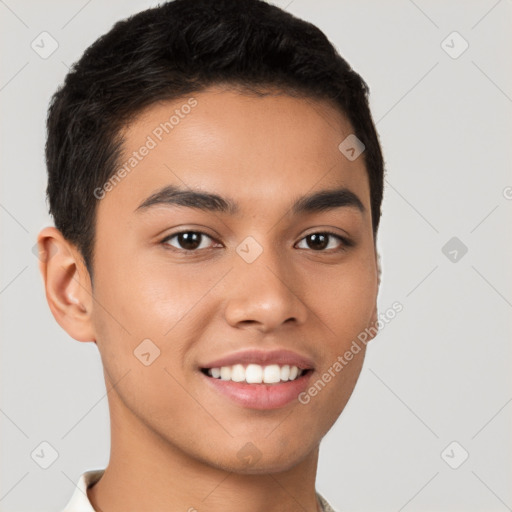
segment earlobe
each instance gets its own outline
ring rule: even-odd
[[[93,303],[91,283],[89,274],[81,256],[76,247],[64,238],[60,231],[53,227],[46,227],[38,234],[39,268],[43,278],[46,296],[50,309],[57,322],[70,336],[79,341],[95,341],[95,335],[92,320],[92,311]]]

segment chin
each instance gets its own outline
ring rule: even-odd
[[[260,451],[251,443],[247,443],[245,452],[243,448],[227,459],[221,456],[214,461],[208,461],[209,464],[223,470],[238,474],[252,475],[279,473],[288,471],[304,460],[313,450],[308,451],[302,450],[293,450],[287,449],[286,452],[280,452],[273,447],[268,449],[267,455],[265,455],[264,450]]]

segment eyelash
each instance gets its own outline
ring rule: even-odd
[[[317,253],[325,253],[329,254],[342,252],[355,245],[352,241],[334,232],[326,230],[309,233],[298,242],[300,242],[313,235],[321,234],[336,238],[341,242],[341,248],[326,250],[324,249],[320,250],[308,249]],[[201,231],[189,230],[186,230],[177,232],[167,236],[160,243],[166,247],[166,249],[187,254],[194,254],[206,249],[196,249],[192,250],[188,249],[179,249],[168,244],[169,241],[181,234],[188,234],[192,233],[201,235],[207,237],[216,242],[218,242],[208,234]]]

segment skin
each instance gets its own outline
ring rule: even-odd
[[[42,230],[38,238],[40,251],[51,256],[40,263],[49,305],[58,323],[76,340],[96,343],[102,359],[111,417],[111,449],[109,465],[100,481],[87,492],[97,511],[245,511],[250,512],[317,511],[315,484],[319,443],[344,409],[360,374],[365,352],[364,348],[305,406],[296,401],[275,410],[254,410],[237,405],[207,385],[197,366],[243,348],[290,349],[314,360],[313,383],[348,349],[358,334],[377,320],[378,273],[370,206],[370,190],[363,157],[351,162],[338,150],[339,143],[353,131],[345,116],[326,102],[296,98],[283,94],[260,97],[217,87],[193,95],[199,103],[123,180],[98,203],[94,254],[94,288],[78,251],[53,226]],[[237,216],[163,204],[140,211],[136,208],[157,190],[170,184],[212,192],[235,199],[242,210]],[[345,186],[358,196],[366,210],[362,213],[353,206],[293,217],[289,206],[303,194]],[[124,132],[125,157],[141,146],[154,129],[187,100],[152,104]],[[181,231],[206,232],[199,249],[187,256],[177,237],[162,243],[163,238]],[[317,250],[306,236],[327,229],[349,238],[355,244],[342,251],[343,243],[331,236],[328,248]],[[160,349],[160,356],[147,367],[132,354],[141,341],[149,338]],[[235,250],[247,236],[252,236],[264,250],[250,265]],[[236,454],[249,441],[258,455],[250,465]]]

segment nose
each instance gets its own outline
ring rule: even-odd
[[[305,322],[308,314],[308,308],[301,299],[300,282],[299,276],[294,274],[293,266],[279,258],[274,251],[265,249],[255,262],[249,263],[240,259],[235,262],[235,267],[230,274],[230,284],[227,289],[228,298],[224,313],[226,321],[233,327],[251,326],[264,333],[271,332],[286,323],[300,325]]]

